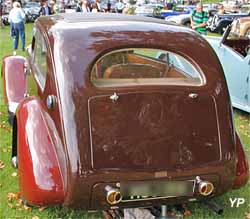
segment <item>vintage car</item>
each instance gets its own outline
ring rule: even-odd
[[[242,36],[249,37],[250,39],[250,16],[248,17],[240,18],[236,20],[233,21],[232,26],[231,33],[237,36],[242,37]]]
[[[242,2],[233,0],[226,0],[220,3],[224,6],[224,7],[226,11],[231,12],[233,13],[241,11],[240,10],[241,5],[242,7]]]
[[[25,21],[26,23],[30,22],[34,22],[39,16],[40,4],[35,2],[28,2],[23,8],[23,10],[25,14]],[[8,14],[3,14],[1,17],[4,24],[4,25],[8,25],[10,24],[9,21],[9,14],[7,13]]]
[[[40,16],[39,13],[40,7],[41,7],[39,3],[35,2],[27,2],[23,8],[24,13],[25,11],[26,18],[26,22],[33,22]]]
[[[229,13],[231,14],[225,13],[227,14],[216,14],[208,20],[207,25],[208,30],[209,30],[212,32],[223,34],[227,26],[231,24],[234,20],[242,17],[246,17],[250,16],[250,13]]]
[[[250,13],[250,2],[247,4],[245,4],[241,5],[240,10],[241,13]]]
[[[219,58],[223,68],[227,82],[233,106],[244,111],[250,113],[250,80],[249,82],[250,76],[250,38],[246,37],[240,37],[233,35],[235,34],[230,34],[231,24],[227,29],[227,30],[222,37],[206,37],[208,41],[211,45],[215,51]]]
[[[194,31],[174,25],[168,24],[164,20],[131,15],[71,13],[40,17],[36,20],[32,44],[28,49],[28,58],[17,56],[4,57],[2,70],[5,92],[5,98],[9,112],[13,117],[13,159],[13,164],[18,165],[20,192],[23,199],[34,205],[62,205],[70,207],[88,209],[117,209],[156,206],[210,199],[233,189],[241,187],[248,181],[248,167],[242,144],[234,127],[230,99],[222,67],[216,55],[205,39]]]
[[[4,25],[9,25],[9,14],[5,14],[1,16],[1,19]]]
[[[180,14],[182,15],[169,16],[165,18],[166,21],[175,23],[180,25],[187,26],[189,27],[191,23],[190,19],[191,15],[189,14]],[[213,17],[217,12],[217,9],[210,7],[204,7],[203,5],[203,10],[207,12],[209,17]]]
[[[160,12],[160,16],[163,18],[165,18],[169,16],[172,16],[186,14],[191,14],[194,9],[195,11],[196,6],[192,5],[177,5],[174,10],[163,10]]]
[[[143,16],[152,17],[160,18],[160,12],[164,7],[164,5],[162,4],[156,3],[154,4],[146,4],[138,6],[136,8],[134,12],[135,15]]]

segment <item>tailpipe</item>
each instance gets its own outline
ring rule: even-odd
[[[122,196],[119,190],[110,186],[107,185],[105,188],[106,194],[106,199],[108,203],[112,205],[117,204],[120,202],[121,202],[122,198]]]
[[[204,181],[200,179],[201,178],[197,176],[196,179],[198,186],[198,190],[201,195],[205,196],[209,196],[214,191],[214,187],[213,183],[212,183],[208,181]]]

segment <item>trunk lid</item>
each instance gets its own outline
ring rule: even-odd
[[[196,98],[190,98],[190,95],[186,93],[164,93],[160,92],[150,93],[137,93],[117,93],[118,98],[117,101],[112,101],[109,95],[91,97],[89,100],[89,112],[92,164],[93,169],[153,170],[157,170],[162,169],[166,170],[196,167],[220,160],[221,154],[215,102],[213,101],[213,97],[203,93]]]

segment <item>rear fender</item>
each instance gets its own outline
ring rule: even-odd
[[[62,144],[60,144],[60,139],[54,139],[55,133],[51,133],[51,120],[48,119],[49,116],[42,107],[40,102],[32,96],[22,101],[18,107],[16,114],[17,122],[17,140],[18,144],[17,148],[18,154],[19,182],[21,195],[28,203],[36,205],[51,205],[63,203],[64,197],[64,182],[58,158],[58,148],[62,148]],[[53,132],[57,132],[54,128]],[[61,160],[60,153],[59,155]]]
[[[26,60],[24,57],[20,56],[7,56],[3,58],[2,73],[4,85],[4,94],[6,105],[7,103],[9,113],[10,113],[14,114],[17,107],[17,106],[24,97],[27,90],[27,82],[25,72],[25,64]]]

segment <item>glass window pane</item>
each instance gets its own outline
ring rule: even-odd
[[[45,44],[43,40],[40,35],[40,34],[37,33],[35,37],[35,41],[34,58],[34,64],[36,68],[35,75],[36,78],[38,82],[42,89],[44,90],[47,71],[46,53],[46,49]]]
[[[173,85],[184,85],[199,86],[203,84],[202,75],[191,63],[181,56],[171,52],[153,49],[148,49],[130,48],[128,49],[120,50],[109,53],[99,59],[94,66],[91,73],[91,78],[92,82],[95,86],[102,87],[144,85],[164,84]]]

